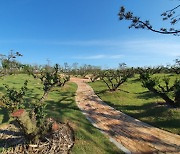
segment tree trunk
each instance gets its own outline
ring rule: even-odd
[[[159,96],[163,99],[164,99],[166,103],[173,107],[175,107],[175,102],[171,99],[164,93],[162,93],[156,90],[155,88],[147,87],[149,90],[153,92]]]
[[[179,91],[175,93],[175,105],[180,107],[180,91]]]

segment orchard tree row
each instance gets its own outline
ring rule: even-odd
[[[142,83],[142,86],[146,88],[150,91],[154,93],[163,99],[169,106],[174,107],[179,107],[180,105],[180,60],[176,59],[174,64],[172,65],[163,66],[151,67],[137,67],[135,68],[131,67],[127,67],[126,63],[121,63],[117,69],[102,69],[99,67],[92,66],[90,65],[86,65],[79,67],[72,68],[70,66],[69,69],[66,69],[66,73],[70,75],[84,77],[84,78],[88,78],[93,82],[97,80],[102,80],[109,90],[110,91],[115,91],[125,82],[130,78],[134,77],[137,74],[139,74],[139,79]],[[176,77],[175,81],[172,84],[170,80],[172,75]],[[159,76],[157,75],[160,74]]]
[[[175,60],[175,64],[167,66],[147,67],[136,67],[138,68],[129,67],[124,63],[119,64],[119,67],[115,69],[102,69],[96,66],[88,65],[78,66],[77,62],[71,66],[66,63],[62,66],[57,64],[53,67],[49,65],[40,66],[36,65],[35,66],[23,64],[17,61],[17,57],[23,57],[19,52],[14,53],[12,52],[9,56],[1,55],[1,76],[5,77],[9,75],[16,75],[20,73],[24,73],[34,77],[34,79],[38,80],[42,83],[43,87],[43,94],[41,98],[31,102],[26,102],[25,98],[28,88],[28,81],[24,81],[24,85],[18,90],[11,88],[7,85],[5,85],[7,91],[5,95],[0,98],[0,107],[7,111],[11,117],[13,117],[18,124],[24,135],[26,139],[26,144],[36,144],[43,141],[46,135],[53,131],[53,128],[57,127],[56,123],[48,121],[46,118],[45,110],[46,104],[45,100],[46,100],[49,93],[54,87],[61,87],[65,85],[67,81],[69,81],[71,76],[76,77],[87,78],[94,82],[97,80],[101,80],[107,87],[109,91],[114,92],[130,78],[135,76],[139,76],[139,80],[142,82],[142,86],[146,88],[160,97],[171,107],[180,107],[180,60],[178,59]],[[176,76],[176,80],[172,83],[170,81],[170,75]],[[161,74],[159,76],[156,74]]]
[[[49,65],[41,66],[36,65],[36,66],[22,64],[15,59],[23,56],[18,52],[14,53],[12,52],[7,56],[1,54],[1,76],[4,76],[21,73],[27,73],[28,75],[32,75],[35,79],[40,80],[43,86],[43,90],[44,92],[41,99],[29,103],[30,112],[27,111],[26,106],[27,106],[24,97],[26,93],[27,89],[28,81],[24,81],[24,86],[18,91],[10,88],[6,85],[7,92],[0,100],[0,106],[9,111],[9,115],[13,116],[23,131],[29,143],[35,143],[39,142],[42,138],[44,134],[51,130],[52,124],[46,123],[46,115],[44,111],[46,106],[45,101],[49,93],[53,87],[58,87],[64,86],[67,81],[69,81],[70,77],[71,76],[89,78],[93,83],[97,80],[101,80],[107,87],[110,91],[114,92],[124,83],[130,78],[134,77],[137,74],[139,74],[139,79],[142,83],[142,85],[150,91],[161,97],[169,106],[174,107],[180,107],[180,60],[176,59],[174,65],[165,66],[149,67],[136,67],[138,68],[128,67],[125,63],[121,63],[117,69],[101,69],[100,67],[89,65],[78,66],[78,63],[75,63],[71,66],[66,63],[62,66],[57,64],[53,67]],[[169,74],[176,74],[177,78],[174,82],[170,84],[170,79]],[[156,74],[164,74],[164,77],[160,76],[159,78]]]

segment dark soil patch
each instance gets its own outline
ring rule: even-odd
[[[28,144],[28,143],[24,135],[15,123],[12,124],[6,125],[5,127],[1,128],[0,129],[0,147],[4,149],[3,150],[2,154],[49,154],[64,154],[68,153],[73,146],[74,144],[75,139],[74,137],[74,133],[71,127],[67,124],[62,123],[58,123],[58,128],[55,130],[46,134],[40,142],[36,144]]]

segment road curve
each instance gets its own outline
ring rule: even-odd
[[[94,92],[92,88],[87,84],[87,80],[83,79],[75,78],[71,78],[71,82],[77,83],[78,87],[76,94],[76,102],[78,106],[92,124],[110,137],[112,141],[126,153],[164,153],[180,153],[180,136],[175,134],[170,133],[166,131],[156,128],[138,120],[131,117],[119,111],[118,111],[104,103]]]

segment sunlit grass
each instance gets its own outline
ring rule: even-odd
[[[96,94],[105,102],[111,106],[131,116],[148,123],[152,125],[171,132],[178,134],[180,134],[180,109],[175,109],[167,107],[164,102],[161,98],[148,91],[148,89],[144,88],[141,83],[138,79],[138,76],[135,77],[130,79],[125,83],[116,91],[114,92],[109,92],[106,86],[103,82],[99,81],[97,81],[93,83],[89,83],[93,88],[94,89]],[[172,76],[168,75],[173,79],[171,79],[171,83],[175,82],[173,81],[179,76]],[[161,74],[157,76],[163,76],[165,75]]]
[[[50,92],[47,102],[46,112],[48,117],[52,117],[57,120],[63,122],[67,122],[71,125],[75,132],[75,137],[76,141],[71,153],[76,154],[115,154],[122,153],[115,145],[110,142],[108,138],[101,133],[88,122],[85,117],[80,111],[77,106],[75,102],[75,93],[77,88],[76,84],[72,83],[68,83],[65,87],[59,88],[54,88],[52,92]],[[6,78],[0,80],[0,88],[1,96],[5,91],[3,83],[7,84],[11,87],[20,88],[23,84],[25,80],[28,80],[28,91],[26,97],[26,99],[27,103],[28,103],[34,99],[40,98],[42,94],[42,86],[39,80],[36,80],[29,76],[25,75],[14,75],[16,76],[12,76],[4,77]],[[1,124],[7,122],[8,122],[7,113],[5,115],[5,111],[0,109],[0,122]]]

